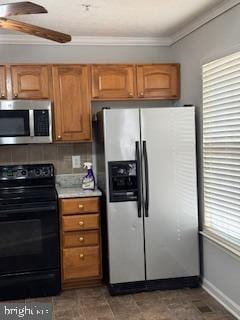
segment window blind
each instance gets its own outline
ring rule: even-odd
[[[240,51],[233,54],[206,64],[202,67],[203,85],[203,170],[204,192],[204,230],[213,233],[235,245],[240,246]]]

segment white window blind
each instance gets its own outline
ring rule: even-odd
[[[203,167],[204,189],[204,230],[213,233],[219,237],[230,242],[235,245],[240,246],[240,52],[236,53],[203,65]]]

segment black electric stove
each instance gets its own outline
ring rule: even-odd
[[[60,260],[59,237],[59,221],[57,199],[57,194],[55,186],[54,168],[52,164],[36,164],[32,165],[0,166],[0,299],[13,299],[53,295],[57,294],[60,290]]]

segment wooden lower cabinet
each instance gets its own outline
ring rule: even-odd
[[[65,280],[72,279],[84,279],[92,277],[100,277],[100,260],[99,247],[97,246],[88,247],[79,247],[73,248],[63,249],[63,262],[64,260],[63,268],[63,277]]]
[[[96,285],[101,283],[102,273],[102,258],[100,224],[100,200],[97,196],[90,198],[82,198],[60,199],[61,241],[62,289],[68,289],[82,287],[86,287]]]

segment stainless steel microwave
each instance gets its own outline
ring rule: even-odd
[[[19,144],[42,143],[52,143],[52,122],[51,101],[47,100],[7,100],[5,101],[0,101],[0,144]]]

